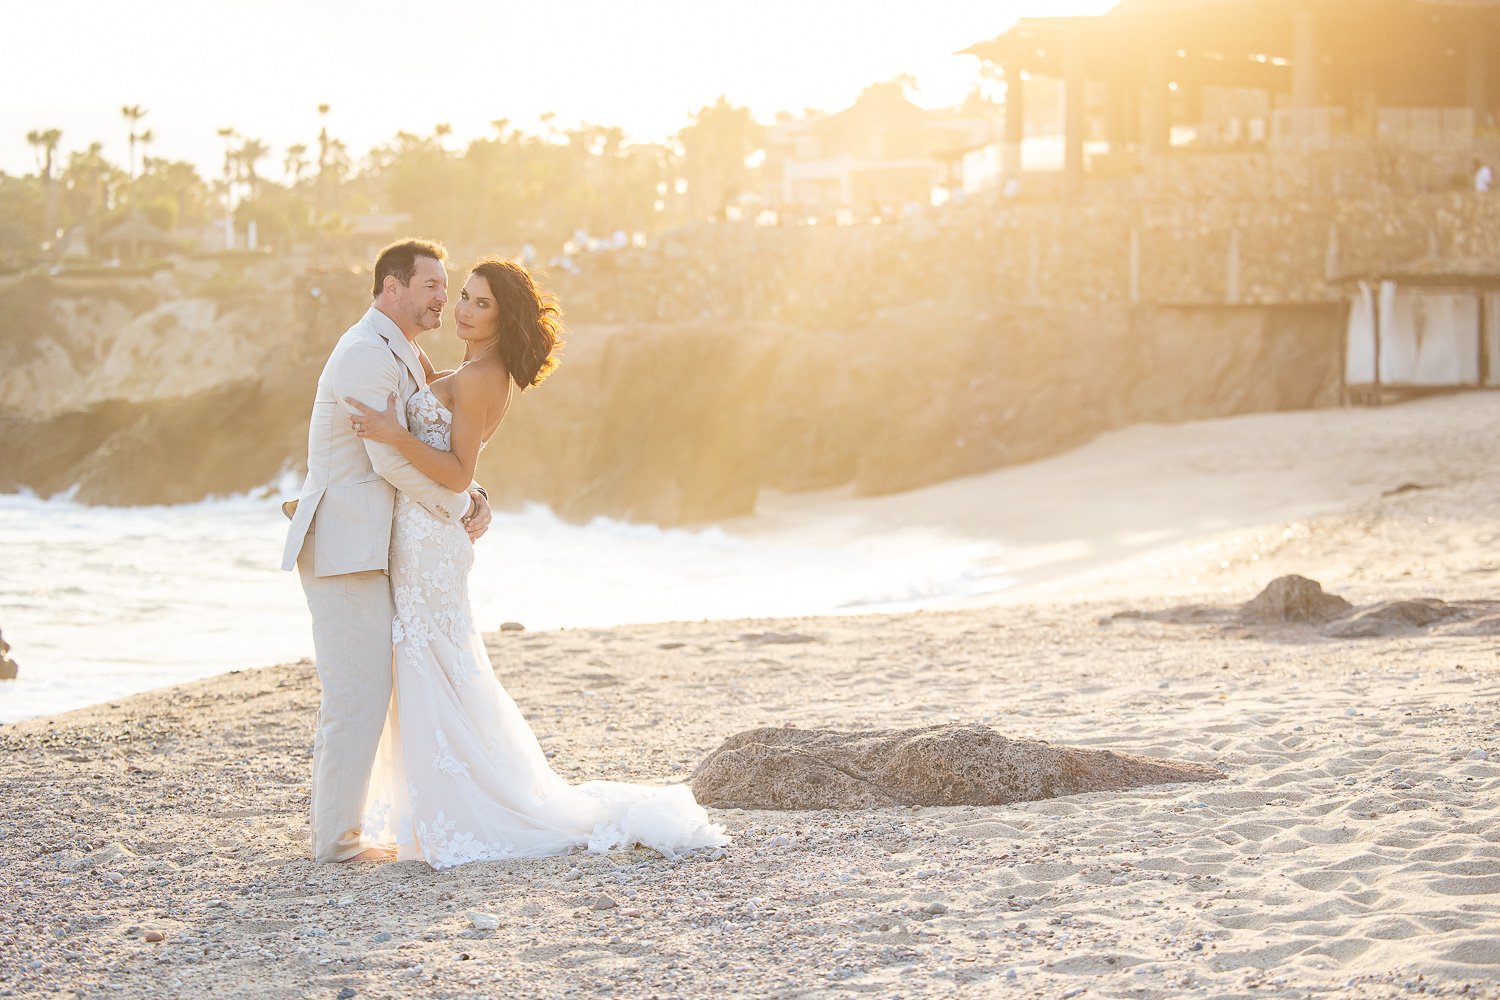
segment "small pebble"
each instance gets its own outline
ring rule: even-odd
[[[935,901],[927,905],[924,909],[928,914],[943,914],[948,912],[948,908],[944,903]]]
[[[480,912],[469,912],[465,915],[474,929],[481,930],[497,930],[500,926],[501,922],[499,917],[492,914]]]
[[[356,990],[349,987],[345,987],[340,989],[336,995],[337,1000],[348,1000],[356,996]]]
[[[165,939],[165,934],[158,930],[152,930],[145,933],[144,938],[145,941],[154,943],[164,941]]]
[[[1488,751],[1483,748],[1476,748],[1468,752],[1467,759],[1472,760],[1488,760],[1489,756]]]
[[[601,894],[596,899],[592,905],[594,910],[604,910],[618,907],[617,901],[607,894]]]
[[[383,943],[392,940],[393,935],[390,932],[382,930],[373,935],[372,939],[373,943]]]

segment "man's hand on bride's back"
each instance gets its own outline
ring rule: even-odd
[[[487,531],[491,521],[491,510],[486,496],[477,490],[471,490],[469,494],[473,501],[473,508],[463,521],[464,526],[472,542],[476,542]]]

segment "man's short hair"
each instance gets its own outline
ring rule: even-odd
[[[377,297],[381,294],[386,276],[395,276],[403,286],[409,286],[415,271],[416,259],[426,257],[442,262],[447,260],[447,250],[437,241],[408,238],[392,243],[380,251],[375,262],[372,292],[372,298]]]

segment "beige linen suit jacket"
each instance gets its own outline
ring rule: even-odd
[[[282,569],[292,570],[305,543],[311,540],[314,577],[325,577],[388,568],[396,490],[400,490],[441,520],[457,524],[470,508],[469,494],[451,492],[423,475],[391,446],[358,438],[347,419],[350,409],[343,401],[348,396],[376,409],[386,409],[390,393],[397,393],[396,415],[403,428],[407,422],[405,400],[427,382],[415,349],[394,321],[374,306],[339,339],[319,378],[308,433],[308,473],[298,497],[284,547]]]

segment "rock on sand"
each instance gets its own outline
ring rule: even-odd
[[[1240,613],[1242,620],[1249,622],[1290,622],[1323,624],[1348,613],[1354,605],[1338,595],[1326,593],[1319,582],[1299,575],[1291,574],[1274,579],[1254,598],[1242,606]]]
[[[733,735],[703,761],[692,776],[691,787],[700,804],[724,808],[771,809],[856,809],[894,805],[994,805],[1099,791],[1115,791],[1155,784],[1223,779],[1225,774],[1206,765],[1009,739],[982,725],[937,725],[924,728],[847,733],[818,729],[760,728]]]

